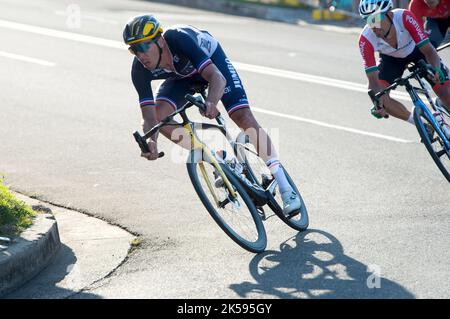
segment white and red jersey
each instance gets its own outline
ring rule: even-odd
[[[424,25],[424,18],[428,18],[443,19],[450,17],[450,0],[440,0],[438,5],[434,8],[430,8],[423,0],[412,0],[409,5],[409,9],[415,16],[421,24],[422,28]]]
[[[409,10],[401,9],[397,9],[390,11],[394,14],[392,20],[394,25],[397,38],[397,48],[393,47],[385,41],[375,35],[368,25],[365,26],[362,31],[359,38],[359,44],[360,52],[362,56],[365,70],[368,73],[375,71],[377,67],[375,59],[375,52],[377,52],[397,58],[405,58],[413,52],[416,46],[420,48],[423,45],[429,41],[428,37],[414,15]]]

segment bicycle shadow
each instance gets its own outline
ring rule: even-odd
[[[255,298],[260,294],[265,297],[277,297],[285,299],[300,298],[409,298],[416,298],[413,294],[397,283],[377,275],[377,268],[372,269],[366,265],[346,255],[340,242],[332,235],[324,231],[312,229],[301,233],[289,239],[280,245],[280,251],[269,251],[256,255],[249,264],[250,272],[257,283],[246,282],[229,285],[240,297],[248,297]]]

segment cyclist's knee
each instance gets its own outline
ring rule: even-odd
[[[238,110],[235,112],[230,116],[233,121],[241,128],[245,130],[246,129],[251,128],[255,128],[259,127],[259,125],[249,108],[245,108],[245,109]]]
[[[445,86],[441,88],[440,88],[438,93],[437,91],[437,94],[442,104],[446,106],[446,107],[450,107],[450,86]]]

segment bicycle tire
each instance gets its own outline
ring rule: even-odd
[[[442,147],[444,152],[446,151],[441,138],[435,131],[434,135],[436,135],[436,140],[430,140],[427,131],[423,122],[419,119],[422,118],[428,122],[433,128],[436,132],[436,122],[428,118],[428,114],[424,112],[422,108],[416,107],[414,111],[414,118],[415,124],[423,143],[439,169],[450,184],[450,158],[449,153],[440,155],[448,158],[449,168],[445,167],[440,158],[434,149],[432,144],[436,141],[440,143]]]
[[[282,207],[278,202],[281,198],[277,201],[274,195],[266,192],[270,197],[268,205],[277,216],[285,223],[292,228],[298,231],[305,231],[309,225],[309,215],[305,204],[300,192],[284,166],[283,167],[286,177],[291,186],[298,195],[301,202],[301,208],[299,214],[290,218],[287,217],[283,214]],[[245,168],[248,174],[247,178],[264,188],[262,184],[262,180],[260,180],[252,167],[252,165],[248,159],[248,155],[242,156],[239,152],[239,148],[235,149],[235,154],[238,159],[243,162]],[[240,134],[236,139],[237,145],[250,145],[248,138]],[[261,161],[260,165],[266,169],[270,175],[270,172],[262,159],[252,151],[251,153]],[[249,152],[245,148],[242,150],[248,154]]]
[[[254,253],[259,253],[264,251],[267,245],[267,238],[264,226],[256,208],[256,207],[250,197],[234,175],[229,170],[225,164],[220,164],[223,171],[224,171],[230,182],[243,201],[248,210],[250,216],[256,231],[256,240],[252,241],[246,239],[233,228],[221,215],[217,210],[215,206],[208,197],[200,180],[197,167],[200,162],[212,166],[211,164],[202,160],[197,162],[195,151],[191,151],[187,164],[187,168],[189,176],[196,192],[205,207],[211,216],[222,230],[235,242],[244,249]]]

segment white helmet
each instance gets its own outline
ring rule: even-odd
[[[359,10],[360,16],[364,19],[365,19],[374,13],[383,13],[387,12],[393,8],[393,5],[392,0],[361,0],[359,6]]]

